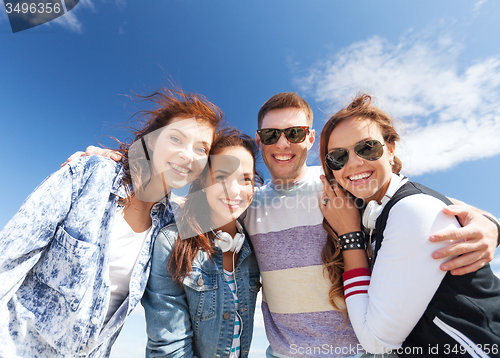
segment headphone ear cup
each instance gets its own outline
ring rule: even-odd
[[[231,251],[238,253],[241,249],[243,245],[245,240],[245,236],[242,232],[242,228],[241,225],[237,225],[238,232],[235,234],[234,238],[228,233],[220,230],[215,233],[214,243],[216,247],[220,248],[222,252],[226,252]]]
[[[241,249],[243,245],[245,239],[245,235],[240,233],[237,233],[234,238],[234,247],[233,251],[236,253],[238,253]]]
[[[380,215],[383,209],[383,206],[379,204],[376,200],[372,200],[367,205],[363,214],[362,223],[365,228],[370,229],[375,229],[376,227],[376,223],[377,219]]]
[[[231,250],[233,246],[233,239],[230,234],[229,234],[225,232],[219,231],[216,233],[215,244],[216,246],[220,248],[222,252],[226,252],[231,251]]]

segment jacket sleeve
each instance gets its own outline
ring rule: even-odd
[[[429,241],[430,235],[446,228],[459,227],[458,220],[441,212],[445,204],[436,198],[423,194],[408,196],[399,201],[390,211],[382,245],[378,253],[371,275],[363,269],[354,269],[344,273],[344,290],[350,320],[360,343],[367,352],[381,354],[400,347],[424,313],[446,273],[439,268],[446,259],[438,260],[432,259],[432,252],[449,244],[449,242],[433,243]]]
[[[0,306],[8,301],[23,281],[27,274],[37,262],[52,239],[58,226],[65,218],[71,206],[73,191],[73,184],[71,167],[66,165],[43,181],[24,202],[19,210],[15,215],[0,232],[0,283]]]
[[[148,338],[146,352],[146,357],[194,357],[193,348],[193,330],[191,323],[187,298],[183,286],[174,281],[167,269],[168,261],[174,244],[177,238],[177,231],[174,224],[161,231],[155,241],[152,258],[152,266],[148,283],[142,301],[145,311]]]

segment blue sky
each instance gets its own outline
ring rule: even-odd
[[[143,2],[82,0],[72,11],[48,24],[13,34],[2,3],[0,7],[0,114],[3,149],[0,155],[0,192],[3,204],[0,208],[0,227],[4,226],[32,190],[73,152],[100,143],[114,145],[107,135],[128,139],[128,132],[118,129],[143,105],[129,100],[132,93],[147,94],[172,81],[185,90],[204,94],[224,111],[229,122],[252,136],[257,130],[256,115],[260,105],[277,92],[296,91],[310,103],[315,115],[314,129],[319,133],[325,120],[360,90],[370,92],[402,123],[403,142],[398,150],[405,163],[405,171],[412,179],[500,216],[500,192],[497,187],[500,174],[500,28],[500,3],[496,1],[372,1],[290,0],[212,1],[172,0]],[[319,163],[314,150],[309,163]]]

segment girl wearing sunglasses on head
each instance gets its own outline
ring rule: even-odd
[[[100,156],[88,156],[69,163],[47,178],[26,200],[18,212],[0,233],[0,357],[52,358],[57,357],[108,357],[125,319],[137,305],[144,291],[148,279],[151,250],[154,238],[162,227],[173,221],[173,215],[168,196],[171,189],[179,188],[196,179],[205,166],[209,150],[222,119],[222,111],[201,96],[166,89],[140,99],[152,102],[157,109],[143,112],[146,123],[135,132],[135,143],[121,143],[119,163]]]
[[[254,169],[258,148],[254,140],[234,129],[227,129],[222,131],[212,147],[207,166],[198,179],[194,181],[181,211],[176,214],[176,222],[162,229],[154,245],[151,274],[142,302],[145,309],[148,335],[147,357],[248,357],[252,334],[256,297],[260,287],[260,278],[256,259],[245,232],[238,218],[251,203],[255,181],[263,182]]]
[[[394,350],[399,356],[484,357],[500,357],[500,281],[487,265],[475,272],[456,277],[439,269],[442,262],[431,257],[432,252],[447,243],[432,243],[428,239],[432,233],[445,229],[459,227],[459,221],[442,213],[442,208],[451,203],[446,197],[400,175],[401,162],[395,155],[395,142],[400,139],[388,115],[372,104],[372,97],[362,94],[328,120],[321,134],[320,151],[325,174],[322,210],[329,225],[329,246],[336,259],[328,264],[338,282],[342,272],[345,299],[350,320],[361,345],[367,352],[382,353]],[[362,230],[359,230],[360,215],[358,198],[366,203],[362,213]]]

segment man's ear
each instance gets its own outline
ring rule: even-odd
[[[307,140],[307,150],[310,150],[312,147],[314,143],[315,139],[315,130],[313,129],[312,128],[309,132],[309,134]]]
[[[259,147],[260,147],[261,143],[259,134],[256,132],[255,137],[255,139]]]

